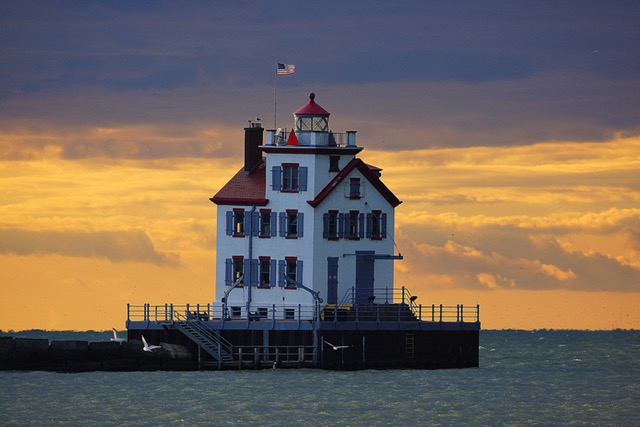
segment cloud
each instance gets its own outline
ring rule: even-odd
[[[12,229],[1,229],[0,234],[0,253],[7,254],[14,254],[19,256],[56,254],[69,257],[90,258],[104,258],[114,262],[128,262],[149,263],[159,266],[180,267],[181,263],[178,254],[158,252],[149,237],[143,231],[123,231],[98,232],[34,230]]]
[[[117,160],[153,160],[187,158],[212,158],[239,157],[242,152],[242,143],[231,144],[226,141],[233,140],[242,141],[242,128],[230,129],[224,126],[213,127],[206,123],[139,124],[102,127],[70,126],[53,125],[47,121],[29,120],[5,120],[0,133],[0,160],[32,160],[52,158],[75,160],[99,158]]]

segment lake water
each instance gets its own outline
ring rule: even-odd
[[[342,372],[307,369],[290,370],[178,372],[95,372],[74,374],[45,372],[0,372],[0,425],[115,425],[324,426],[549,425],[640,426],[640,331],[480,331],[480,368],[457,370],[399,370]],[[32,331],[12,335],[32,338],[102,340],[108,341],[112,333],[90,332],[75,333]]]

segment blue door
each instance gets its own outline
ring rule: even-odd
[[[374,294],[374,257],[375,251],[356,251],[356,304],[366,304]]]
[[[338,257],[327,257],[328,265],[327,293],[327,304],[337,304],[338,280]]]

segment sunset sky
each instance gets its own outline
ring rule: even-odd
[[[395,241],[405,260],[396,262],[396,285],[408,287],[421,304],[479,304],[484,329],[587,329],[640,328],[640,2],[634,1],[228,1],[0,1],[0,8],[0,330],[44,329],[77,330],[124,328],[126,304],[203,303],[214,301],[216,207],[208,200],[242,167],[243,129],[250,118],[261,117],[267,128],[274,123],[274,61],[296,65],[295,74],[277,78],[277,126],[292,127],[292,114],[315,91],[317,103],[330,112],[333,131],[357,130],[357,144],[366,148],[358,157],[382,169],[382,180],[403,202],[396,210]]]

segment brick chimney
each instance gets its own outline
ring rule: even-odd
[[[250,127],[245,128],[245,147],[244,149],[245,153],[244,172],[247,176],[254,171],[259,166],[262,161],[262,151],[259,146],[263,145],[263,129],[260,122],[250,122]]]

